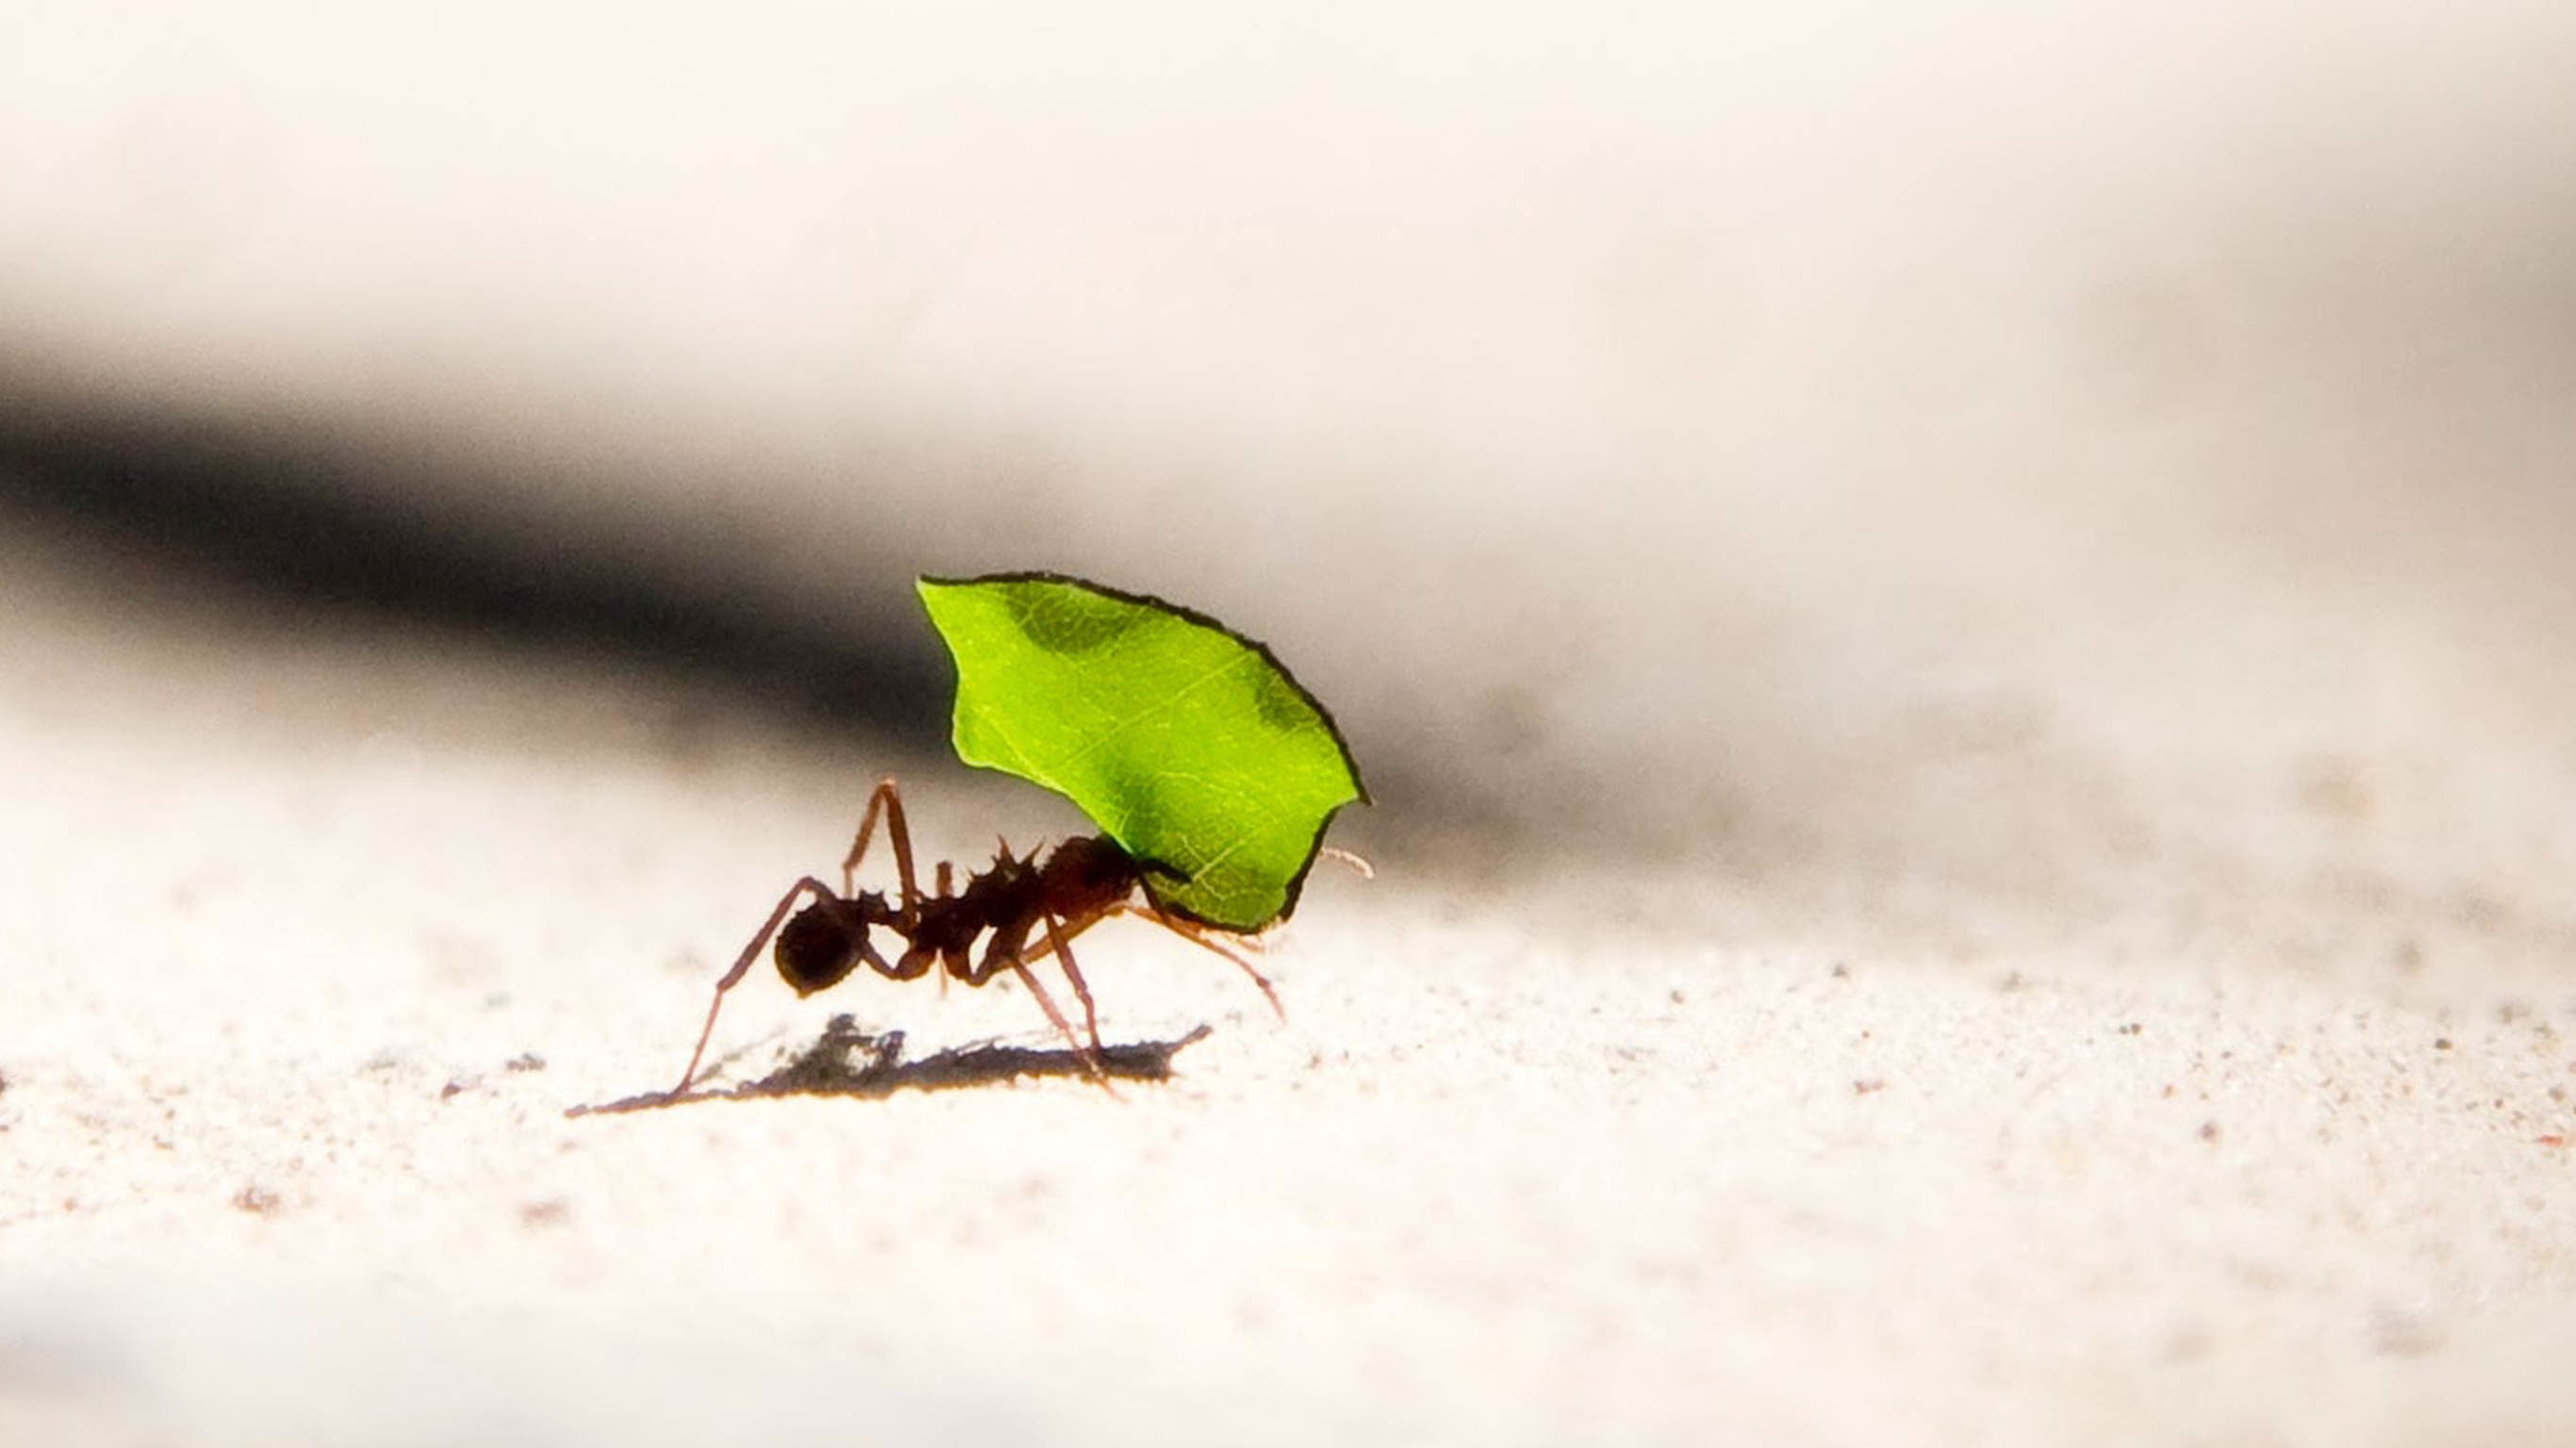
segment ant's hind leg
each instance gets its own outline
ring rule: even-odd
[[[801,895],[810,892],[823,899],[836,899],[822,882],[809,876],[800,879],[786,891],[766,920],[715,987],[702,1030],[683,1075],[671,1094],[677,1096],[685,1092],[696,1074],[726,993],[742,980],[763,945],[771,939]]]
[[[853,893],[856,869],[866,851],[881,812],[886,820],[889,838],[895,854],[904,918],[913,919],[919,896],[907,824],[894,777],[886,775],[872,791],[851,848],[842,863],[843,895]]]

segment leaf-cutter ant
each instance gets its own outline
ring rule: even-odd
[[[919,890],[904,809],[891,776],[874,787],[842,869],[839,891],[810,875],[791,885],[715,988],[704,1025],[674,1096],[683,1094],[695,1078],[725,994],[744,978],[763,945],[775,938],[773,956],[781,977],[802,997],[835,985],[864,965],[891,980],[913,980],[937,969],[969,986],[981,986],[1005,969],[1017,976],[1096,1081],[1104,1085],[1094,999],[1070,949],[1071,940],[1100,921],[1118,915],[1137,915],[1233,962],[1285,1018],[1270,981],[1218,937],[1247,945],[1252,937],[1189,919],[1159,907],[1146,881],[1166,867],[1135,858],[1105,836],[1070,837],[1041,854],[1016,855],[1002,842],[990,867],[969,876],[962,890],[952,890],[953,866],[944,860],[936,866],[934,893]],[[882,815],[896,862],[900,903],[889,902],[881,891],[856,892],[853,879]],[[1084,1031],[1079,1037],[1029,966],[1053,954],[1083,1008]],[[905,941],[903,951],[890,961],[869,937],[872,929],[884,929]]]

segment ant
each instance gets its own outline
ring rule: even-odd
[[[944,860],[935,867],[935,893],[920,892],[904,809],[891,775],[876,784],[842,866],[839,892],[809,874],[792,884],[716,986],[704,1026],[674,1096],[685,1093],[698,1070],[724,996],[744,978],[763,945],[775,938],[773,957],[782,979],[802,997],[835,985],[864,965],[891,980],[915,980],[937,967],[968,986],[981,986],[1006,968],[1021,980],[1056,1029],[1080,1056],[1086,1073],[1106,1087],[1094,1000],[1069,946],[1074,937],[1112,915],[1136,915],[1235,963],[1284,1019],[1284,1010],[1268,979],[1215,935],[1249,945],[1252,937],[1191,920],[1161,907],[1145,887],[1148,876],[1178,874],[1158,862],[1138,859],[1104,836],[1066,838],[1045,854],[1017,855],[1002,841],[990,868],[971,874],[962,890],[952,890],[953,866]],[[856,892],[853,879],[882,815],[896,860],[900,904],[878,891]],[[1053,955],[1082,1005],[1084,1032],[1080,1037],[1028,966]],[[904,951],[890,961],[869,938],[880,927],[903,939]],[[973,949],[978,936],[988,936],[980,956]],[[791,917],[789,912],[808,894],[813,898]]]

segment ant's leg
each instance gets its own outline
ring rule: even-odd
[[[951,861],[941,860],[936,867],[937,898],[944,900],[952,899],[953,870]],[[942,962],[946,966],[936,975],[939,998],[944,1001],[948,977],[958,969],[954,962]]]
[[[886,776],[872,792],[853,843],[842,864],[844,897],[853,893],[855,871],[867,848],[881,812],[886,818],[888,833],[896,858],[904,919],[914,918],[919,896],[907,823],[893,776]]]
[[[846,896],[854,892],[855,870],[863,858],[886,802],[894,796],[894,779],[888,775],[871,791],[852,844],[845,856],[841,868],[843,879],[842,893]]]
[[[1270,981],[1242,956],[1211,938],[1199,927],[1147,905],[1141,906],[1130,903],[1122,903],[1110,908],[1115,912],[1135,915],[1159,925],[1186,940],[1227,959],[1237,966],[1265,996],[1280,1020],[1285,1021],[1285,1011]]]
[[[1042,916],[1048,940],[1033,953],[1018,948],[1014,953],[1023,964],[1033,964],[1050,956],[1056,957],[1085,1007],[1086,1023],[1094,1049],[1100,1048],[1093,998],[1069,948],[1072,940],[1113,913],[1115,906],[1060,920],[1050,913]]]
[[[1033,964],[1059,953],[1060,944],[1069,942],[1114,912],[1110,908],[1084,916],[1068,917],[1059,932],[1051,933],[1049,942],[1040,946],[1032,953],[1024,953],[1022,957],[1026,963]]]
[[[695,1075],[709,1040],[725,994],[742,980],[761,948],[775,933],[800,896],[810,892],[823,899],[836,899],[822,882],[808,876],[800,879],[786,891],[776,906],[716,986],[701,1033],[682,1078],[671,1094],[676,1096],[685,1092]]]
[[[1101,1050],[1101,1044],[1097,1029],[1096,1010],[1094,999],[1070,949],[1069,934],[1062,929],[1053,911],[1043,911],[1042,915],[1049,947],[1082,1004],[1090,1050],[1095,1055]]]
[[[870,942],[860,938],[855,945],[862,961],[881,976],[889,980],[900,981],[914,978],[920,973],[916,970],[909,974],[904,973],[904,965],[891,961]]]
[[[1086,1073],[1105,1088],[1109,1082],[1096,1050],[1096,1030],[1090,1043],[1077,1036],[1040,981],[1029,968],[1024,943],[1028,922],[1020,922],[1017,938],[997,928],[980,959],[970,961],[962,949],[949,959],[948,969],[967,985],[979,987],[1006,966],[1012,970],[1031,993],[1054,1027],[1080,1057]],[[1084,998],[1088,1010],[1089,1000],[1086,988]]]
[[[1133,915],[1159,925],[1193,944],[1227,959],[1243,972],[1263,994],[1281,1020],[1285,1020],[1284,1008],[1269,980],[1248,961],[1231,949],[1213,939],[1199,927],[1180,918],[1163,914],[1150,906],[1123,902],[1106,907],[1094,915],[1072,919],[1062,933],[1060,942],[1051,936],[1051,943],[1029,958],[1033,961],[1049,954],[1061,954],[1061,942],[1069,940],[1111,915],[1120,914]]]
[[[1007,963],[1028,989],[1054,1027],[1078,1055],[1086,1074],[1105,1089],[1110,1089],[1106,1071],[1094,1047],[1087,1044],[1071,1030],[1069,1023],[1038,979],[1014,952]]]

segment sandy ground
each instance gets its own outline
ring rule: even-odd
[[[5,939],[0,1438],[21,1443],[673,1443],[723,1436],[1069,1442],[2003,1442],[2557,1443],[2576,1421],[2562,1361],[2576,1345],[2576,999],[2551,898],[2509,889],[2417,894],[2355,868],[2282,885],[2200,864],[2166,832],[2127,899],[2071,904],[1960,890],[1938,866],[1813,857],[1737,874],[1574,858],[1488,877],[1394,831],[1373,882],[1324,873],[1268,964],[1291,1008],[1283,1026],[1232,973],[1146,931],[1105,932],[1088,951],[1116,1042],[1177,1042],[1173,1080],[1102,1093],[1062,1076],[565,1117],[670,1082],[713,974],[786,879],[835,859],[869,768],[904,772],[928,847],[971,858],[985,829],[1030,839],[1065,822],[938,759],[817,743],[617,676],[445,650],[119,610],[23,555],[9,560]],[[765,975],[735,997],[718,1034],[730,1083],[766,1074],[845,1009],[922,1059],[992,1041],[1047,1045],[1027,999],[858,983],[798,1006]],[[2374,839],[2385,787],[2339,775],[2284,812]]]
[[[564,2],[409,31],[285,6],[47,17],[0,72],[0,1442],[93,1445],[823,1442],[2563,1444],[2576,1429],[2576,602],[2563,562],[2576,527],[2569,12],[2553,4],[1847,8],[1789,13],[1347,6],[1274,13],[1143,4],[1052,23],[1023,6],[752,8],[736,23]],[[911,574],[1054,565],[1186,599],[1271,640],[1347,724],[1379,803],[1336,828],[1378,876],[1323,871],[1266,960],[1286,1021],[1226,968],[1140,926],[1085,943],[1108,1035],[1172,1066],[1109,1097],[1063,1071],[1023,996],[860,981],[803,1004],[760,975],[727,1006],[717,1086],[763,1079],[847,1014],[904,1040],[894,1085],[569,1116],[669,1084],[717,973],[788,880],[836,862],[869,783],[900,775],[924,849],[962,859],[1080,827],[1037,792],[953,765]]]

